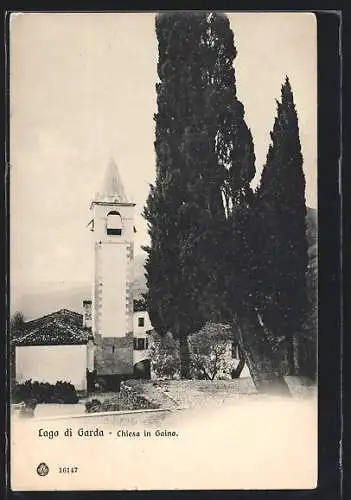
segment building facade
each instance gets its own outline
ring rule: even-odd
[[[145,327],[139,326],[138,320],[134,320],[133,299],[134,235],[135,231],[134,220],[134,204],[127,199],[121,179],[115,162],[111,159],[108,166],[102,189],[96,195],[91,204],[92,218],[88,225],[92,233],[94,249],[94,278],[91,307],[91,321],[92,331],[95,343],[94,372],[97,377],[103,377],[108,384],[118,384],[121,377],[134,376],[134,365],[143,363],[145,369],[148,352],[146,331]],[[139,323],[148,324],[148,316],[145,310]],[[134,335],[140,332],[140,340]]]
[[[150,332],[152,331],[152,327],[147,310],[137,310],[137,307],[133,314],[133,330],[134,334],[133,357],[133,361],[134,369],[133,367],[134,376],[140,378],[144,378],[151,379],[150,353],[149,349],[150,347]]]
[[[69,381],[79,390],[92,390],[97,380],[108,390],[118,390],[122,378],[151,378],[148,332],[152,329],[148,314],[133,297],[134,239],[134,210],[135,204],[127,200],[116,164],[111,160],[108,166],[102,189],[95,197],[91,204],[92,217],[88,225],[92,234],[92,243],[94,247],[94,274],[92,290],[92,297],[83,300],[83,315],[64,309],[29,322],[25,326],[27,334],[15,346],[16,380],[21,383],[30,379],[54,384],[58,381]],[[134,303],[138,306],[134,312]]]
[[[24,335],[15,342],[15,374],[17,383],[23,383],[29,380],[54,384],[59,381],[65,381],[74,385],[77,391],[86,391],[88,387],[87,378],[87,372],[94,370],[94,343],[90,331],[83,326],[82,315],[65,309],[61,310],[25,323],[24,326],[25,330]]]

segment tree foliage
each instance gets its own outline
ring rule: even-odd
[[[172,334],[168,333],[165,335],[161,336],[154,332],[153,332],[150,339],[150,355],[152,366],[152,370],[159,379],[164,377],[173,379],[177,376],[179,376],[180,370],[179,345],[177,340],[173,338]]]
[[[19,311],[16,311],[13,315],[10,320],[10,331],[11,339],[15,339],[22,336],[25,332],[25,321],[23,313]]]
[[[189,339],[191,353],[192,367],[195,378],[200,378],[208,380],[214,380],[215,378],[222,377],[227,373],[227,378],[230,378],[230,373],[234,367],[231,357],[228,353],[231,349],[231,342],[232,338],[230,326],[226,325],[207,322],[201,330],[195,334],[191,335]]]
[[[75,388],[71,383],[63,381],[57,381],[54,385],[48,383],[28,380],[21,384],[16,384],[12,391],[11,396],[13,402],[19,402],[29,400],[34,400],[38,403],[77,403],[78,399]]]
[[[147,249],[146,275],[148,288],[147,305],[153,327],[162,335],[169,331],[179,340],[182,377],[190,377],[190,358],[187,337],[202,328],[207,321],[235,323],[240,336],[240,344],[256,384],[266,388],[273,378],[283,391],[287,391],[273,347],[272,339],[291,335],[298,325],[297,317],[303,313],[305,301],[304,284],[307,256],[304,237],[305,224],[304,183],[297,117],[289,80],[282,87],[282,97],[271,136],[272,140],[258,193],[254,194],[250,186],[255,173],[255,156],[251,133],[245,122],[243,104],[237,99],[234,63],[236,55],[233,33],[226,15],[204,12],[160,13],[156,18],[156,31],[159,47],[156,128],[156,181],[151,187],[144,214],[148,222],[150,245]]]
[[[222,296],[221,276],[224,272],[222,266],[223,240],[226,236],[226,213],[229,209],[233,190],[239,191],[250,182],[255,172],[252,138],[244,120],[243,106],[236,98],[234,62],[236,51],[228,19],[224,14],[200,12],[160,13],[156,19],[156,31],[159,49],[158,71],[160,82],[156,85],[158,110],[156,117],[156,182],[151,187],[144,214],[148,222],[151,243],[147,250],[146,272],[148,289],[147,302],[152,324],[160,334],[170,331],[180,339],[182,358],[188,356],[185,338],[199,329],[214,314],[220,315]]]
[[[264,322],[274,335],[289,338],[298,332],[304,320],[308,303],[306,277],[308,258],[308,249],[306,231],[305,180],[303,169],[303,161],[299,136],[298,120],[289,79],[287,77],[281,90],[281,102],[277,102],[277,115],[271,135],[271,142],[258,191],[255,210],[256,224],[255,246],[257,250],[255,255],[256,261],[254,277],[257,291],[257,307],[261,312]]]
[[[282,87],[281,102],[277,102],[277,114],[271,134],[271,142],[250,217],[244,223],[245,237],[241,240],[249,257],[246,262],[247,290],[255,308],[259,313],[265,326],[277,341],[284,341],[288,351],[288,360],[289,370],[293,372],[292,336],[299,332],[305,316],[307,305],[306,274],[308,260],[306,230],[305,179],[302,167],[303,161],[299,136],[298,120],[289,79],[287,77]],[[238,252],[245,255],[241,247]]]

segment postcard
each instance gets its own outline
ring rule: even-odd
[[[10,482],[12,491],[314,489],[317,484],[317,274],[317,23],[313,13],[166,11],[162,12],[19,12],[11,14],[9,31],[10,113],[10,339],[11,389],[10,420]]]

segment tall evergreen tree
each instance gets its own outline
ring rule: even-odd
[[[303,161],[299,136],[298,119],[289,78],[287,76],[281,91],[281,102],[277,102],[277,114],[271,136],[271,142],[257,195],[256,208],[256,263],[254,275],[257,285],[257,307],[260,311],[264,322],[275,338],[286,342],[281,344],[287,347],[289,373],[294,375],[294,336],[298,334],[304,319],[307,307],[306,273],[308,261],[308,249],[306,231],[305,180],[303,169]]]
[[[279,372],[279,366],[271,360],[270,346],[253,302],[253,285],[250,274],[253,253],[250,243],[253,195],[249,184],[255,173],[255,157],[251,134],[245,122],[243,105],[237,100],[233,64],[236,54],[231,30],[226,16],[213,13],[173,13],[157,15],[156,30],[159,46],[157,97],[158,111],[156,117],[156,183],[151,188],[144,215],[148,222],[151,243],[147,250],[146,274],[148,287],[147,302],[152,325],[161,334],[171,331],[180,340],[181,377],[189,377],[190,369],[187,336],[196,331],[208,320],[226,320],[230,323],[236,322],[241,346],[258,390],[264,390],[274,382],[285,390],[286,385]]]
[[[212,252],[217,264],[212,270],[213,279],[209,279],[210,291],[207,307],[214,308],[220,316],[220,321],[226,321],[232,325],[241,349],[244,355],[254,382],[259,391],[268,391],[275,390],[287,394],[289,391],[280,371],[280,367],[255,306],[254,297],[255,283],[251,277],[255,243],[250,236],[254,234],[254,196],[250,184],[255,174],[255,160],[254,147],[251,132],[245,121],[244,106],[236,97],[235,74],[233,64],[236,54],[233,34],[226,16],[211,14],[208,18],[209,22],[208,33],[208,44],[213,50],[212,58],[207,54],[207,61],[212,61],[212,74],[211,79],[215,98],[211,113],[216,115],[215,142],[215,155],[220,166],[224,167],[222,191],[226,220],[219,232],[212,231],[219,244],[220,252]]]
[[[187,336],[200,328],[205,320],[221,317],[223,297],[221,277],[225,272],[223,265],[223,243],[226,236],[225,214],[229,209],[233,191],[237,192],[253,178],[255,172],[252,138],[244,120],[243,107],[236,97],[233,62],[236,52],[228,19],[225,15],[212,13],[183,13],[159,14],[156,19],[156,31],[159,47],[158,74],[161,82],[157,84],[158,112],[156,116],[156,183],[151,188],[144,214],[149,224],[150,244],[146,266],[147,282],[149,290],[147,300],[152,323],[160,333],[169,330],[180,339],[182,376],[189,376]],[[246,178],[244,184],[239,181],[240,177]]]
[[[155,149],[156,153],[156,182],[150,189],[150,194],[143,214],[148,222],[151,245],[147,250],[146,274],[148,290],[147,301],[151,322],[158,333],[163,334],[169,331],[180,340],[181,376],[187,379],[190,375],[190,362],[187,336],[201,327],[202,319],[193,302],[190,278],[186,273],[181,255],[185,239],[192,229],[191,215],[195,216],[192,204],[191,190],[197,181],[196,173],[190,169],[186,169],[186,163],[184,151],[184,135],[189,132],[192,124],[197,95],[194,91],[200,80],[197,70],[196,58],[199,54],[201,32],[205,18],[204,14],[189,13],[181,13],[159,14],[156,18],[156,31],[159,48],[158,73],[160,81],[156,86],[158,111],[155,117],[156,125]]]
[[[206,14],[205,29],[203,33],[200,48],[200,56],[197,62],[201,81],[199,86],[195,88],[196,96],[192,124],[186,131],[183,143],[183,148],[187,169],[192,171],[196,180],[192,190],[192,200],[196,202],[197,212],[196,217],[192,216],[193,228],[186,239],[182,254],[187,274],[192,279],[193,303],[197,302],[205,320],[222,321],[224,312],[223,279],[228,272],[223,256],[227,235],[228,217],[233,207],[233,200],[238,198],[238,192],[245,191],[255,173],[255,161],[251,133],[245,122],[243,105],[237,100],[235,73],[233,63],[236,56],[233,33],[226,15],[212,12]]]

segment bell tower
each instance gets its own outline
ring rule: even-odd
[[[97,193],[91,204],[92,218],[89,225],[93,235],[94,253],[94,278],[92,298],[92,330],[96,344],[94,366],[97,375],[110,379],[133,373],[133,295],[132,286],[133,278],[134,228],[134,210],[135,204],[128,201],[123,186],[116,164],[113,159],[110,159],[101,191]]]

